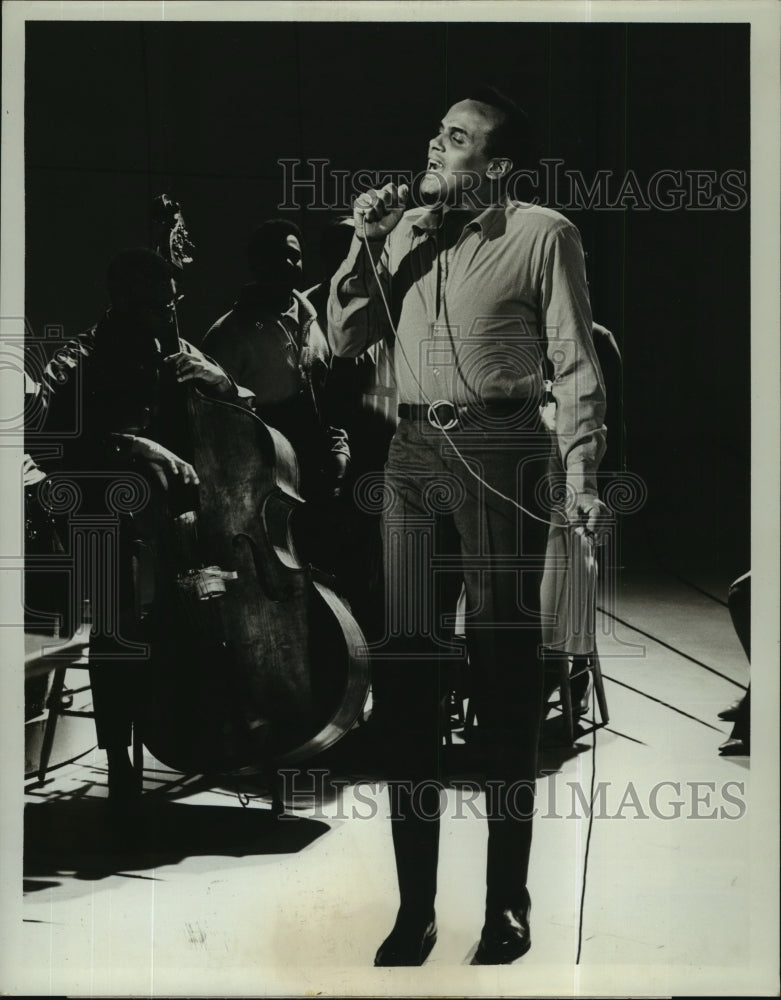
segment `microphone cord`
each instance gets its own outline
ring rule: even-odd
[[[583,859],[583,867],[579,908],[577,947],[575,965],[580,965],[583,937],[584,913],[588,866],[593,828],[595,797],[596,769],[597,729],[596,722],[592,732],[592,749],[591,756],[592,762],[589,801],[589,815],[585,847]],[[595,686],[592,680],[592,718],[596,721]]]
[[[440,420],[434,404],[427,395],[410,362],[403,345],[399,338],[378,272],[370,250],[368,241],[365,232],[359,236],[363,241],[383,303],[395,344],[399,347],[408,369],[420,392],[421,397],[429,405],[429,413],[436,420],[436,424],[460,461],[474,479],[491,492],[533,519],[550,527],[566,528],[570,523],[565,519],[561,522],[550,521],[539,516],[526,508],[513,498],[505,494],[488,483],[472,468]]]

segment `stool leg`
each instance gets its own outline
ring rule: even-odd
[[[263,775],[268,785],[271,796],[271,815],[275,817],[281,817],[285,812],[285,804],[283,794],[283,783],[277,768],[272,766],[263,769]]]
[[[465,739],[468,732],[471,730],[475,723],[475,710],[473,704],[472,698],[470,697],[467,702],[467,709],[464,724],[464,733]]]
[[[454,696],[455,700],[455,707],[457,722],[463,727],[465,723],[465,717],[463,703],[463,699],[460,694],[460,692],[456,692]]]
[[[574,744],[574,720],[569,675],[569,660],[567,656],[560,657],[560,697],[563,717],[565,724],[567,737],[570,745]]]
[[[136,726],[134,724],[132,734],[132,751],[133,769],[140,782],[143,778],[143,744],[138,733]]]
[[[451,704],[452,692],[448,692],[440,702],[440,724],[443,731],[442,735],[446,746],[452,746],[451,713]]]
[[[595,689],[602,723],[605,726],[609,721],[609,717],[599,657],[597,652],[595,651],[591,658]]]
[[[57,723],[61,708],[61,699],[67,667],[63,666],[55,669],[50,693],[47,700],[48,714],[46,721],[39,760],[38,779],[38,784],[43,786],[45,779],[54,739]]]

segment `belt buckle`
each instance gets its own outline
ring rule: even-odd
[[[458,426],[459,421],[456,407],[453,403],[447,400],[437,400],[429,404],[427,412],[427,419],[430,425],[434,428],[447,431]],[[440,406],[445,406],[450,407],[452,414],[451,418],[445,423],[440,421],[436,411]]]

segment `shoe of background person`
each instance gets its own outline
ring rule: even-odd
[[[718,753],[722,756],[750,756],[750,741],[742,739],[730,738],[720,745]]]
[[[718,713],[718,718],[719,718],[725,721],[735,721],[737,718],[743,698],[739,698],[732,704]]]

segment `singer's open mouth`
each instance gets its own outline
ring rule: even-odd
[[[436,160],[430,159],[427,165],[427,169],[429,172],[443,169],[443,164]]]

